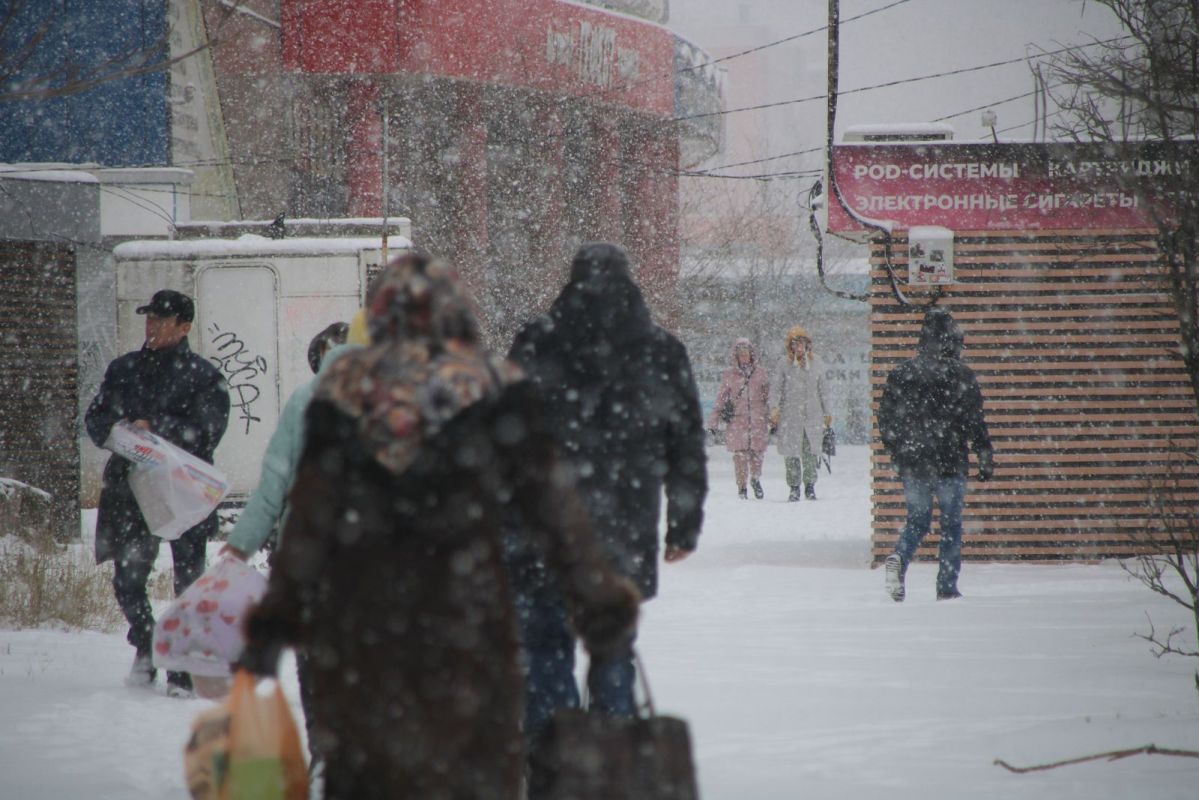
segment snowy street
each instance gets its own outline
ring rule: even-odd
[[[646,608],[640,641],[659,712],[686,716],[691,726],[705,800],[833,798],[1192,798],[1199,780],[1199,762],[1151,755],[1017,776],[991,764],[996,757],[1023,766],[1145,744],[1192,749],[1199,746],[1199,707],[1193,687],[1194,664],[1178,658],[1156,659],[1134,633],[1147,631],[1146,611],[1160,629],[1188,622],[1182,610],[1129,580],[1117,565],[964,565],[961,583],[964,600],[938,604],[933,598],[933,565],[916,564],[909,573],[907,603],[895,605],[882,592],[882,572],[868,569],[868,449],[845,446],[816,487],[819,501],[786,504],[781,461],[772,449],[766,458],[765,501],[737,500],[730,461],[723,449],[709,449],[712,490],[699,552],[684,563],[664,567],[661,595]],[[122,687],[131,654],[120,633],[0,631],[0,776],[0,798],[184,798],[181,752],[190,721],[208,702],[169,700],[159,682],[156,693]],[[284,666],[285,690],[296,700],[294,671]]]

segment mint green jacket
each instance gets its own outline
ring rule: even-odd
[[[338,345],[328,351],[316,376],[296,389],[285,404],[264,455],[259,482],[227,539],[228,544],[242,552],[252,554],[262,547],[278,524],[281,530],[288,492],[294,479],[304,445],[304,420],[306,411],[321,376],[330,364],[347,351],[356,349],[356,345]]]

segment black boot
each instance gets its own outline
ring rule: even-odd
[[[756,499],[764,499],[764,491],[758,479],[751,479],[751,485]]]
[[[817,499],[814,490],[814,483],[806,483],[805,486],[804,492],[806,499],[811,500]]]
[[[132,687],[146,687],[154,683],[157,673],[153,665],[151,651],[138,651],[125,681],[126,685]]]
[[[747,489],[744,487],[740,487],[738,491],[738,495],[740,499],[747,499],[748,497]]]
[[[801,489],[797,486],[791,486],[789,495],[788,502],[797,502],[801,500]]]
[[[184,672],[178,672],[168,671],[167,676],[167,693],[169,697],[180,699],[190,699],[195,697],[193,686],[190,673]]]

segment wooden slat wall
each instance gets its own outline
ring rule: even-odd
[[[77,368],[76,271],[74,251],[65,245],[40,242],[0,241],[0,477],[14,478],[51,493],[61,536],[76,539],[79,534],[79,447],[77,437]]]
[[[1137,551],[1128,533],[1145,534],[1150,481],[1176,477],[1188,451],[1199,447],[1197,408],[1178,350],[1178,324],[1166,293],[1151,230],[1123,230],[1103,232],[1051,231],[1029,236],[995,232],[958,232],[955,244],[955,283],[938,303],[951,309],[966,333],[964,358],[979,377],[996,455],[996,479],[983,485],[971,477],[964,520],[963,557],[1006,560],[1121,557]],[[886,376],[894,365],[913,355],[924,309],[904,308],[895,301],[883,264],[883,245],[872,247],[871,333],[872,339],[872,404],[875,411]],[[902,488],[879,441],[875,416],[872,461],[873,507],[873,554],[877,563],[892,551],[905,517]],[[891,257],[908,298],[923,305],[929,292],[907,288],[906,239],[896,236]],[[1199,497],[1199,475],[1192,470],[1179,480],[1176,502],[1193,504]],[[936,557],[936,523],[917,556]]]

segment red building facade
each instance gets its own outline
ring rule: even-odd
[[[681,167],[719,149],[720,127],[675,122],[675,118],[720,108],[715,71],[695,65],[699,51],[660,24],[666,10],[653,2],[628,3],[642,18],[570,0],[286,0],[243,4],[253,14],[231,14],[220,2],[202,3],[209,36],[219,28],[221,44],[212,51],[215,84],[241,217],[407,215],[418,243],[453,260],[477,290],[490,334],[502,337],[543,306],[559,285],[570,252],[579,241],[610,239],[628,247],[651,297],[664,307],[678,269],[678,175]]]

